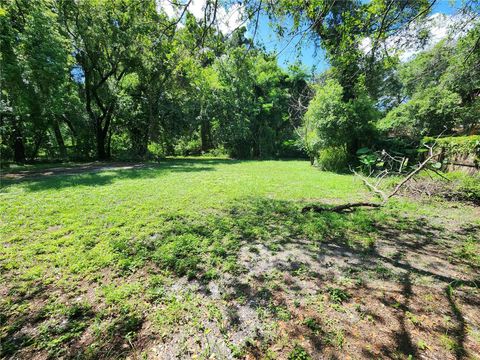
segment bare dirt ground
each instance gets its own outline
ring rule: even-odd
[[[240,261],[244,269],[242,275],[235,277],[227,276],[211,282],[206,286],[185,281],[171,290],[181,299],[185,291],[199,294],[198,307],[201,327],[194,326],[188,321],[160,340],[142,343],[143,354],[152,359],[184,359],[195,358],[232,359],[239,348],[241,359],[289,359],[294,348],[300,346],[314,359],[480,359],[480,270],[450,257],[458,244],[458,237],[468,234],[479,237],[480,229],[469,225],[472,219],[465,218],[462,223],[436,219],[438,227],[422,219],[406,224],[406,230],[399,232],[380,227],[380,232],[373,250],[368,253],[358,253],[347,247],[334,243],[325,243],[315,246],[306,238],[279,244],[253,244],[241,250]],[[207,309],[214,304],[221,314],[216,318],[211,316]]]

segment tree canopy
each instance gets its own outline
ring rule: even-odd
[[[410,34],[406,29],[418,27],[431,11],[434,0],[387,1],[310,1],[282,0],[278,2],[244,1],[243,5],[245,21],[230,33],[221,32],[218,20],[219,6],[229,6],[222,2],[206,2],[203,19],[189,12],[189,2],[178,4],[174,16],[157,0],[87,0],[79,2],[63,0],[18,0],[3,2],[0,8],[1,38],[1,117],[0,128],[2,159],[24,162],[40,158],[67,159],[151,158],[171,155],[222,154],[242,158],[270,158],[302,155],[301,150],[311,157],[317,157],[322,149],[342,149],[345,158],[351,158],[360,147],[373,146],[391,136],[398,136],[418,142],[423,136],[459,132],[471,132],[478,126],[479,98],[479,18],[474,16],[467,26],[406,62],[400,59],[398,49],[390,49],[392,39],[408,36],[418,42],[427,40],[423,30]],[[269,15],[280,35],[289,36],[303,32],[325,50],[331,68],[324,73],[312,75],[300,64],[286,68],[279,65],[276,56],[254,42],[260,13]],[[465,14],[476,14],[478,1],[464,1],[462,7]],[[285,28],[283,20],[289,19],[290,28]]]

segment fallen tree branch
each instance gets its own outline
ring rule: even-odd
[[[438,156],[438,154],[434,155],[432,149],[434,147],[430,148],[430,154],[425,161],[421,163],[418,167],[409,173],[394,189],[387,197],[387,198],[384,202],[390,198],[394,196],[395,196],[405,183],[407,183],[410,179],[424,168],[425,168],[428,163],[436,156]]]
[[[385,203],[388,199],[388,197],[382,190],[378,189],[378,187],[372,184],[363,176],[353,170],[352,170],[355,175],[359,177],[368,188],[373,192],[379,195],[382,199],[382,204]]]
[[[300,212],[305,213],[310,211],[317,212],[332,212],[341,213],[347,211],[353,210],[360,207],[369,207],[378,208],[383,206],[387,203],[389,199],[397,195],[400,190],[417,174],[423,169],[425,169],[432,159],[439,155],[433,153],[433,149],[436,144],[435,142],[432,146],[425,145],[429,150],[429,154],[427,158],[405,176],[405,178],[399,182],[389,194],[386,193],[378,188],[381,182],[388,172],[383,171],[378,176],[376,185],[372,184],[366,177],[359,174],[355,170],[351,169],[354,174],[361,179],[366,186],[373,192],[379,196],[382,200],[381,202],[363,202],[349,203],[331,207],[326,207],[315,205],[304,206]],[[403,167],[404,160],[403,159],[402,165]]]
[[[302,214],[310,211],[321,213],[319,212],[331,212],[342,213],[349,210],[352,210],[359,207],[370,207],[377,208],[382,206],[382,203],[364,202],[359,202],[355,203],[349,203],[332,207],[325,207],[314,205],[306,206],[302,208]]]

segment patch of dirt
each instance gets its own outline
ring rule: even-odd
[[[407,183],[400,193],[405,196],[416,199],[423,198],[432,198],[443,199],[454,202],[456,201],[468,203],[475,205],[480,206],[480,198],[474,192],[463,189],[461,181],[455,180],[421,178]]]
[[[180,327],[174,335],[168,336],[160,343],[153,341],[146,351],[150,359],[181,359],[200,358],[233,359],[236,348],[240,358],[252,359],[263,358],[267,353],[273,358],[286,359],[296,344],[302,346],[313,359],[347,358],[366,359],[374,358],[405,359],[409,357],[427,359],[455,359],[480,357],[480,270],[450,257],[457,243],[458,222],[444,222],[433,228],[420,220],[416,226],[395,232],[388,228],[379,227],[379,235],[374,249],[366,254],[335,243],[322,243],[317,248],[307,239],[300,239],[272,247],[267,244],[252,244],[241,249],[239,260],[245,270],[237,276],[225,276],[210,283],[207,287],[191,282],[179,284],[175,291],[189,287],[195,294],[201,294],[203,304],[214,303],[221,309],[223,325],[208,320],[206,315],[201,317],[208,335],[191,327]]]
[[[338,242],[320,242],[304,238],[278,239],[274,243],[246,243],[237,255],[241,271],[236,274],[224,274],[209,282],[183,279],[171,279],[162,284],[167,299],[176,298],[178,306],[173,320],[160,330],[154,316],[169,316],[161,310],[170,302],[160,303],[144,309],[137,309],[142,315],[133,337],[127,341],[121,327],[113,327],[112,339],[107,339],[96,356],[102,358],[117,357],[159,359],[262,359],[286,359],[295,346],[301,346],[315,359],[410,359],[480,359],[480,269],[452,256],[464,236],[480,237],[480,227],[473,225],[472,218],[444,219],[439,217],[434,219],[419,218],[404,223],[398,231],[389,226],[378,224],[375,246],[368,252],[357,251]],[[54,294],[62,304],[87,302],[93,304],[93,313],[101,313],[108,307],[97,298],[100,284],[140,283],[159,271],[152,265],[125,277],[117,276],[115,269],[104,269],[94,284],[88,278],[70,294],[64,289],[32,289],[19,296],[21,301],[30,301],[30,314],[40,313],[48,297]],[[96,324],[92,320],[79,337],[68,345],[68,356],[74,357],[98,341]],[[14,336],[29,338],[36,336],[39,330],[26,319]],[[43,350],[35,352],[26,349],[14,354],[20,358],[48,359],[49,354]],[[1,285],[0,294],[5,294],[10,290],[7,285]],[[141,293],[137,297],[148,302],[148,295]],[[106,318],[105,323],[114,323],[117,319]],[[398,218],[399,225],[406,219]]]

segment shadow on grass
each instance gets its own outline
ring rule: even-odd
[[[275,319],[289,322],[285,310],[290,300],[285,289],[272,287],[268,276],[273,270],[287,275],[292,279],[290,288],[297,292],[298,279],[310,278],[318,289],[323,289],[347,268],[356,274],[374,273],[378,280],[397,282],[403,299],[394,315],[398,324],[397,330],[388,335],[395,346],[381,348],[382,355],[388,357],[418,355],[419,351],[409,331],[407,313],[411,310],[414,295],[412,278],[422,276],[434,279],[436,286],[447,289],[443,294],[450,308],[455,326],[455,353],[458,359],[467,354],[465,343],[467,326],[464,315],[452,289],[462,286],[478,286],[475,279],[461,279],[449,266],[452,254],[451,247],[441,245],[452,236],[425,220],[412,219],[396,214],[387,220],[381,210],[368,210],[345,214],[325,212],[300,214],[303,203],[260,198],[249,198],[234,204],[224,213],[201,214],[193,217],[168,214],[157,221],[173,223],[164,232],[141,238],[132,233],[132,238],[113,239],[106,244],[115,252],[114,261],[107,266],[113,277],[126,279],[133,270],[121,268],[127,263],[154,266],[160,271],[167,270],[178,276],[187,275],[205,285],[204,292],[209,281],[223,276],[223,272],[229,271],[233,274],[227,285],[226,300],[242,299],[241,305],[230,304],[227,313],[231,328],[240,327],[242,320],[240,313],[242,306],[258,311],[263,310]],[[11,280],[7,301],[0,303],[0,318],[6,326],[1,334],[1,355],[11,357],[25,349],[31,352],[56,344],[55,354],[70,358],[86,356],[102,358],[126,356],[145,346],[137,336],[145,320],[145,316],[121,307],[106,314],[94,309],[82,312],[80,326],[78,318],[48,313],[48,303],[54,297],[52,289],[55,285],[44,286],[40,277],[35,288],[15,279],[15,275],[2,270]],[[174,160],[153,168],[111,171],[105,174],[83,174],[85,185],[94,186],[103,184],[99,178],[106,176],[105,182],[119,177],[136,178],[160,176],[169,171],[211,171],[219,160]],[[315,336],[302,324],[297,335],[309,337],[318,355],[331,344],[333,335],[326,330]],[[429,260],[442,261],[438,267],[412,262],[404,257],[415,253]],[[37,190],[47,189],[60,179],[30,180],[27,186],[38,186]],[[87,328],[96,325],[98,333],[82,342]],[[59,175],[65,186],[75,186],[77,179]],[[392,255],[387,256],[379,250],[380,245],[391,249]],[[380,315],[372,314],[379,327],[385,322]],[[39,337],[37,331],[37,325],[45,330],[46,337]],[[383,240],[374,246],[370,240],[372,235]],[[244,264],[239,260],[249,253],[252,259]],[[78,283],[78,287],[101,286],[93,283],[85,284]],[[256,284],[249,283],[241,274],[247,274]],[[138,299],[154,309],[147,298]],[[357,289],[369,290],[365,284],[358,284]],[[217,277],[209,276],[212,270],[218,271]],[[259,347],[249,350],[253,353],[262,351]],[[389,265],[393,274],[381,267]],[[365,348],[363,354],[375,355]],[[70,303],[76,301],[64,294]]]
[[[69,167],[46,168],[38,170],[25,171],[3,175],[0,182],[0,190],[5,190],[14,185],[21,183],[27,190],[32,192],[78,186],[104,186],[121,179],[140,179],[160,177],[169,173],[182,172],[188,173],[197,172],[214,171],[216,166],[226,164],[235,164],[241,162],[236,160],[214,159],[167,159],[157,163],[91,163],[84,165]]]
[[[251,247],[252,259],[251,266],[244,271],[255,281],[256,287],[236,277],[230,284],[233,298],[239,298],[254,309],[271,308],[273,304],[282,307],[285,303],[278,291],[271,291],[268,287],[268,280],[265,275],[274,272],[288,273],[290,277],[303,277],[314,279],[320,290],[333,281],[339,275],[326,269],[346,263],[365,273],[375,273],[379,280],[397,284],[402,300],[391,311],[399,327],[391,333],[391,342],[379,348],[382,355],[390,358],[417,357],[422,350],[414,338],[417,334],[411,332],[417,321],[414,314],[425,289],[418,287],[415,294],[413,287],[424,278],[431,278],[433,289],[446,289],[442,293],[452,315],[453,328],[446,331],[454,338],[452,348],[457,359],[465,357],[468,353],[465,347],[467,325],[458,300],[463,304],[469,304],[468,297],[460,296],[455,301],[452,289],[459,287],[479,288],[478,265],[459,258],[452,252],[457,241],[461,241],[462,236],[473,233],[472,227],[467,227],[464,232],[450,233],[425,219],[420,219],[397,214],[387,221],[383,219],[379,210],[360,211],[350,214],[325,213],[297,215],[299,206],[288,202],[255,199],[243,208],[233,208],[230,213],[241,219],[248,219],[249,213],[255,214],[257,220],[250,219],[242,236],[246,246]],[[313,348],[320,353],[327,346],[331,346],[328,332],[323,332],[324,339],[312,335],[304,328],[303,333],[293,332],[289,334],[294,337],[310,337]],[[368,241],[362,242],[361,237],[373,234],[382,240],[380,246],[389,249],[392,254],[387,256],[375,246],[370,246]],[[255,228],[257,222],[263,224],[267,234]],[[427,315],[442,319],[444,309],[439,313]],[[301,291],[301,287],[287,284],[292,291]],[[308,237],[320,246],[311,248],[312,242],[303,240]],[[377,326],[385,321],[374,314]],[[469,273],[463,272],[465,263],[471,268]],[[363,354],[374,354],[365,347]],[[291,245],[295,246],[297,251],[293,251]]]

